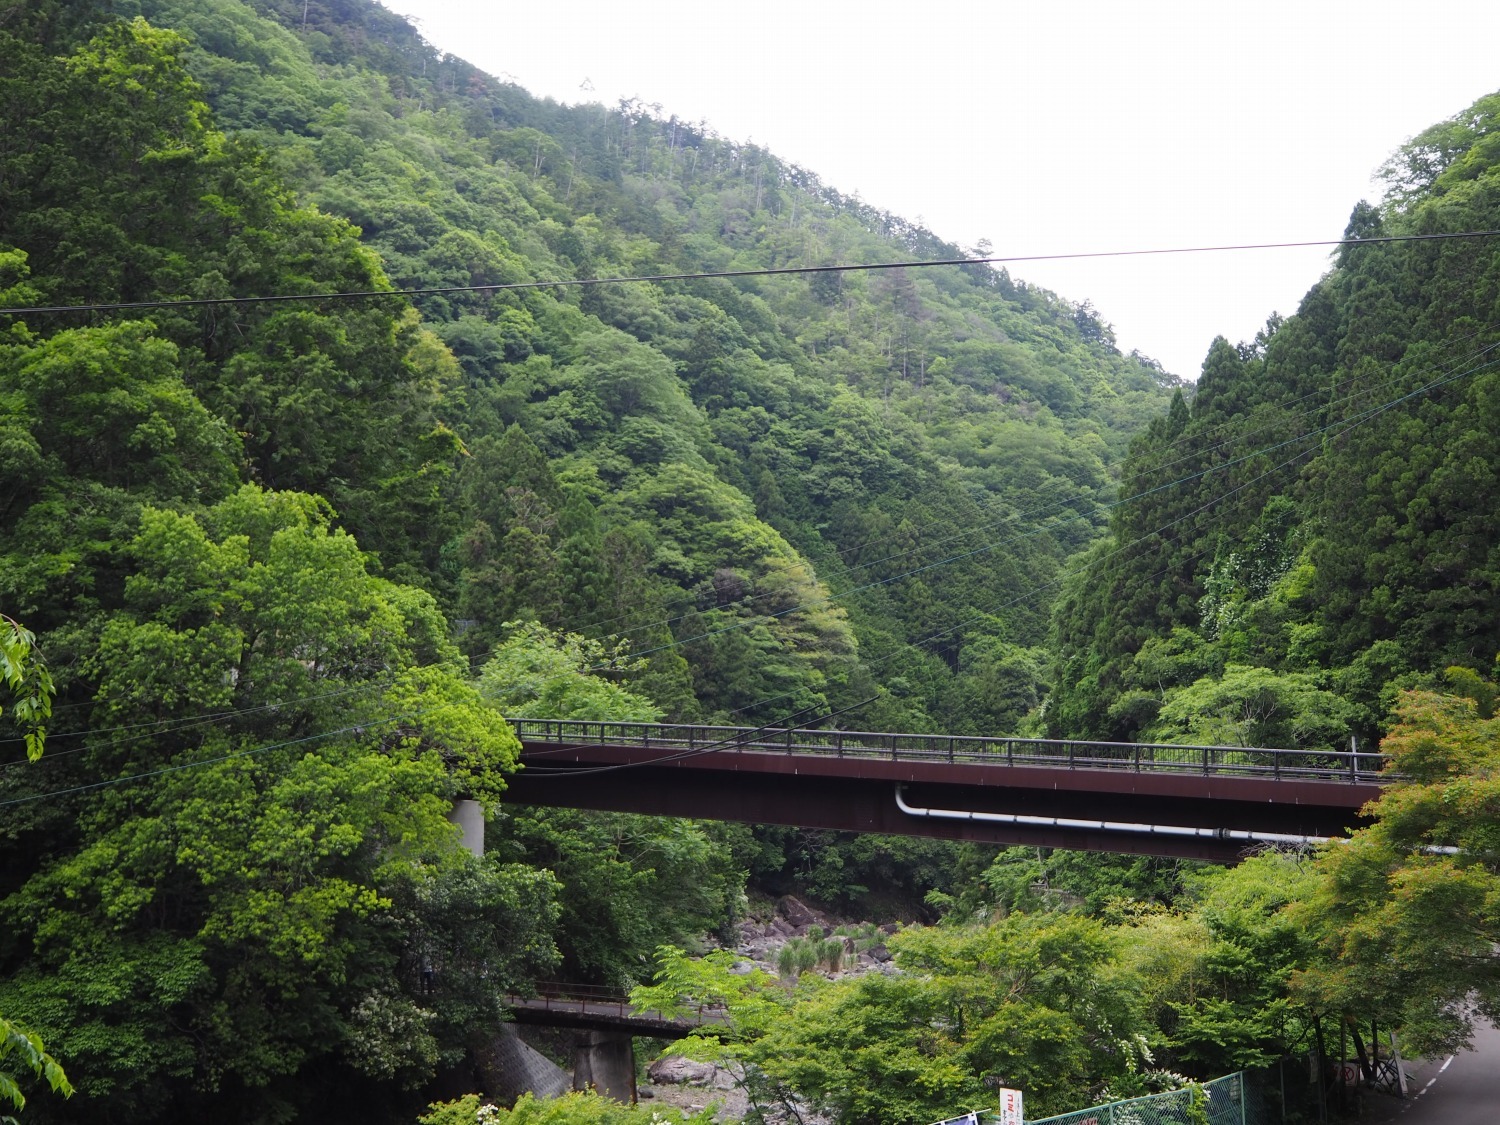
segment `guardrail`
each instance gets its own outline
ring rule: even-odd
[[[766,727],[753,728],[703,725],[537,719],[510,719],[523,743],[553,743],[561,749],[601,745],[674,751],[663,760],[679,760],[712,753],[753,753],[1009,767],[1033,767],[1242,776],[1357,783],[1389,781],[1382,754],[1359,751],[1310,751],[1236,746],[1131,743],[931,734],[915,734]]]

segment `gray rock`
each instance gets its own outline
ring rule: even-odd
[[[777,904],[777,911],[793,927],[807,927],[818,923],[822,920],[819,915],[793,896],[788,895],[783,897]]]
[[[689,1084],[699,1086],[707,1086],[713,1084],[718,1068],[710,1063],[703,1063],[677,1056],[666,1056],[656,1060],[648,1066],[647,1075],[652,1082],[664,1085]]]

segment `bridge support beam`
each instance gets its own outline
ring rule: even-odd
[[[575,1042],[573,1088],[577,1090],[594,1089],[601,1095],[629,1105],[637,1101],[636,1070],[632,1036],[627,1033],[612,1031],[589,1030],[581,1033]]]

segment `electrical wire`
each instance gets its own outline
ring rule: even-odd
[[[438,296],[460,293],[491,293],[632,283],[647,283],[911,269],[1137,257],[1363,245],[1496,237],[1500,230],[1477,230],[1469,231],[1387,236],[1359,239],[1335,239],[1025,255],[973,257],[867,263],[709,271],[401,289],[382,289],[228,297],[168,298],[123,302],[98,302],[68,305],[43,305],[0,308],[0,315],[22,316],[84,312],[112,312],[321,301]]]
[[[454,705],[449,703],[414,712],[409,712],[374,720],[366,720],[331,730],[187,762],[178,763],[156,769],[66,788],[42,792],[0,801],[0,808],[22,805],[49,798],[68,796],[161,776],[206,765],[217,764],[351,733],[362,733],[369,727],[387,725],[421,717]]]
[[[1199,472],[1180,477],[1175,480],[1106,504],[1096,504],[1100,511],[1104,511],[1144,497],[1156,492],[1203,477],[1209,473],[1228,468],[1254,457],[1261,456],[1310,437],[1326,436],[1332,431],[1336,437],[1367,420],[1416,397],[1428,393],[1432,390],[1493,366],[1495,361],[1489,361],[1429,382],[1350,419],[1343,419],[1312,431],[1300,437],[1287,440]],[[123,741],[133,741],[138,738],[153,737],[162,734],[174,733],[213,722],[306,702],[346,695],[354,692],[371,690],[380,685],[371,683],[313,696],[306,696],[296,700],[279,701],[231,711],[215,712],[193,717],[139,724],[129,724],[112,728],[97,728],[91,731],[64,732],[57,737],[81,737],[88,735],[149,727],[156,728],[137,735],[133,735]],[[0,807],[12,804],[22,803],[45,796],[79,792],[132,780],[137,780],[189,767],[196,764],[206,764],[252,753],[257,753],[356,730],[366,725],[377,725],[387,722],[400,721],[401,715],[392,719],[376,720],[361,724],[356,724],[333,731],[294,740],[278,743],[194,763],[185,763],[163,769],[73,788],[0,803]],[[785,610],[771,616],[778,617],[802,610],[814,608],[876,586],[881,586],[944,565],[978,554],[990,551],[1009,542],[1015,542],[1054,529],[1056,525],[1031,532],[1022,536],[1018,536],[969,551],[954,554],[943,559],[875,583],[868,583],[815,603],[811,603]],[[1160,534],[1165,530],[1186,519],[1198,514],[1249,484],[1259,480],[1271,472],[1296,462],[1306,456],[1309,450],[1304,450],[1257,477],[1225,493],[1190,513],[1140,538],[1097,561],[1094,565],[1149,538]],[[990,612],[1009,607],[1020,602],[1037,596],[1046,590],[1054,587],[1078,571],[1065,571],[1052,580],[993,608]],[[660,650],[687,643],[744,627],[742,623],[724,629],[707,632],[696,637],[688,638],[641,652],[636,655],[644,656]],[[1346,403],[1360,397],[1367,397],[1378,388],[1367,388],[1356,395],[1350,395],[1341,400],[1334,400],[1327,403],[1318,405],[1317,410],[1328,410],[1341,403]],[[892,263],[879,266],[853,267],[817,267],[806,270],[783,270],[766,272],[827,272],[834,269],[857,268],[894,268],[902,263]],[[1409,241],[1415,238],[1396,237],[1371,240],[1344,240],[1340,242],[1316,243],[1320,245],[1337,245],[1348,244],[1352,241],[1375,242]],[[962,627],[964,623],[960,623],[915,643],[924,643]],[[871,700],[867,700],[814,721],[821,722],[854,708],[867,705]],[[1478,358],[1499,347],[1500,342],[1479,350],[1465,358]],[[1195,456],[1201,456],[1228,443],[1227,441],[1208,449],[1195,451]],[[958,264],[982,261],[965,259],[944,263],[925,263],[928,264]],[[55,752],[52,757],[59,757],[78,752],[78,750]],[[1500,232],[1465,232],[1471,235],[1492,235]],[[749,706],[758,707],[779,697],[774,697]],[[867,566],[876,564],[872,563],[849,569],[848,574]],[[737,276],[758,271],[733,271]],[[1302,397],[1306,399],[1314,394],[1322,394],[1321,389]],[[1421,237],[1458,237],[1461,235],[1445,235]],[[882,562],[902,555],[896,555],[876,562]],[[894,658],[898,653],[893,652],[886,659]],[[0,767],[19,763],[0,763]],[[1008,518],[1025,518],[1024,514]],[[1244,435],[1239,435],[1235,440],[1243,440]],[[568,772],[576,775],[578,771],[570,770]],[[1127,253],[1153,253],[1148,251]],[[982,619],[982,615],[969,621]],[[744,735],[740,733],[737,738],[743,739]],[[1264,431],[1252,431],[1251,435],[1258,433]],[[965,530],[964,535],[973,533]],[[1165,466],[1155,466],[1157,470]],[[767,726],[759,729],[772,729]],[[15,312],[19,310],[3,310]],[[794,727],[782,729],[798,729]],[[695,752],[708,752],[701,750]],[[669,761],[674,759],[663,759]]]
[[[330,692],[282,700],[276,700],[252,706],[109,727],[67,731],[49,731],[47,737],[49,744],[56,740],[84,738],[126,731],[139,732],[111,740],[103,747],[85,746],[59,751],[50,747],[40,761],[54,760],[93,749],[112,749],[132,742],[165,734],[173,734],[226,720],[360,693],[392,685],[395,679],[370,681]],[[34,764],[29,757],[0,762],[0,769],[18,765]],[[0,745],[25,741],[23,737],[0,739]]]

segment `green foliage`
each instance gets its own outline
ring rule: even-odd
[[[795,938],[784,944],[778,954],[777,971],[785,985],[794,985],[802,973],[808,972],[820,966],[825,966],[830,974],[837,974],[842,967],[846,951],[845,941],[839,937],[822,938],[816,929],[806,937]]]
[[[420,309],[457,358],[467,401],[447,389],[434,402],[468,447],[463,486],[446,492],[444,458],[428,454],[426,483],[446,495],[436,519],[441,560],[398,553],[383,516],[355,529],[388,562],[419,566],[467,624],[465,649],[485,653],[505,621],[526,618],[579,633],[628,632],[649,658],[640,681],[670,714],[761,719],[866,698],[859,665],[866,638],[925,664],[913,701],[890,714],[911,726],[943,713],[963,732],[1016,724],[1046,689],[1033,648],[1044,636],[1044,615],[1024,593],[1095,532],[1112,460],[1175,383],[1149,361],[1115,352],[1096,315],[1000,275],[979,269],[943,277],[845,278],[836,294],[801,281],[588,289],[574,306],[549,294],[424,297]],[[228,0],[151,0],[142,10],[188,36],[185,58],[217,113],[264,144],[279,171],[324,210],[357,224],[396,284],[416,287],[699,268],[706,264],[754,266],[945,251],[930,234],[829,191],[808,172],[630,106],[562,110],[433,53],[399,26],[355,4],[327,12],[277,8],[279,26]],[[545,493],[497,523],[511,481],[490,445],[515,424],[596,511],[595,527],[565,532],[557,501]],[[1039,538],[1007,523],[1017,510],[1052,512]],[[321,490],[352,516],[353,498],[303,479],[266,475],[280,485]],[[934,643],[930,635],[1004,603],[1007,620],[978,620]],[[906,573],[977,548],[978,554],[907,585]],[[951,551],[940,545],[955,527],[968,533]],[[885,522],[905,529],[899,544],[886,543]],[[630,555],[610,547],[611,535],[630,536]],[[279,461],[317,464],[300,448]],[[301,373],[302,396],[316,393],[317,380]],[[669,511],[662,493],[690,501]],[[296,435],[290,417],[273,432]],[[876,573],[842,575],[875,562]]]
[[[908,929],[891,941],[901,974],[870,973],[832,984],[809,974],[790,995],[729,973],[724,954],[687,966],[679,955],[664,950],[656,990],[638,990],[633,999],[639,1008],[682,993],[693,999],[711,993],[729,1006],[730,1028],[703,1028],[694,1033],[698,1053],[722,1052],[743,1065],[747,1089],[761,1111],[775,1105],[806,1104],[840,1122],[924,1122],[988,1103],[990,1084],[1025,1087],[1028,1101],[1044,1113],[1061,1111],[1076,1102],[1077,1090],[1122,1067],[1115,1039],[1132,1028],[1136,1013],[1131,981],[1113,968],[1120,949],[1116,936],[1101,923],[1075,915],[1033,915],[964,928]]]
[[[34,646],[35,636],[11,618],[0,614],[0,675],[14,700],[14,717],[27,726],[25,739],[28,757],[33,763],[40,757],[44,747],[45,729],[42,725],[51,714],[52,680]],[[12,1066],[17,1063],[48,1083],[52,1091],[71,1097],[73,1088],[60,1064],[47,1052],[38,1036],[0,1015],[0,1099],[8,1102],[18,1111],[24,1109],[27,1100],[12,1073]]]
[[[0,613],[0,682],[4,683],[10,697],[12,721],[20,724],[25,731],[24,738],[28,758],[33,762],[40,758],[45,744],[45,724],[51,715],[52,700],[55,690],[52,678],[40,653],[35,649],[35,635],[12,619]]]
[[[952,917],[965,920],[989,905],[1004,911],[1072,909],[1079,906],[1095,916],[1129,903],[1171,905],[1182,890],[1182,877],[1191,864],[1162,858],[1059,851],[1051,849],[1012,847],[1000,852],[966,895],[947,903]]]
[[[560,945],[563,971],[570,978],[622,986],[646,977],[651,955],[665,941],[688,942],[706,930],[716,931],[729,925],[737,908],[744,876],[736,845],[745,830],[724,825],[677,819],[542,808],[510,807],[487,836],[494,853],[553,872],[560,882]],[[641,662],[630,660],[623,645],[608,645],[573,634],[555,634],[535,622],[517,625],[480,673],[478,691],[508,717],[656,722],[661,712],[647,699],[603,677],[633,672]]]
[[[1285,1056],[1306,1033],[1310,1014],[1290,997],[1287,986],[1291,975],[1315,959],[1312,935],[1285,908],[1310,896],[1317,877],[1313,865],[1298,856],[1266,853],[1229,868],[1207,868],[1190,880],[1194,915],[1205,928],[1207,938],[1195,967],[1192,987],[1168,1003],[1176,1019],[1167,1019],[1167,1040],[1174,1056],[1200,1076],[1263,1067]]]
[[[642,979],[655,946],[733,927],[752,858],[850,902],[866,891],[913,904],[983,861],[935,844],[749,836],[726,826],[511,809],[500,803],[517,745],[497,713],[626,719],[678,717],[761,723],[875,702],[849,720],[989,733],[1035,721],[1048,687],[1045,611],[1031,595],[1102,528],[1098,511],[1127,442],[1177,385],[1151,361],[1119,354],[1097,314],[984,268],[944,275],[726,282],[280,304],[181,306],[74,320],[6,317],[0,353],[0,601],[37,631],[59,693],[48,731],[74,751],[0,777],[7,933],[0,938],[0,1001],[48,1038],[80,1080],[72,1120],[200,1119],[232,1103],[243,1119],[400,1114],[399,1096],[495,1027],[497,991],[557,969],[612,984]],[[113,6],[43,2],[10,12],[0,42],[0,306],[389,289],[958,254],[923,230],[828,189],[806,170],[624,103],[615,111],[542,102],[434,50],[378,4],[284,0],[134,0]],[[495,820],[484,860],[457,852],[444,812],[456,796],[478,797]],[[7,639],[6,681],[23,695],[6,719],[42,720],[39,663],[17,684],[18,632]]]
[[[455,1101],[432,1104],[428,1113],[417,1118],[419,1125],[666,1125],[668,1119],[650,1107],[639,1105],[623,1105],[590,1091],[570,1093],[556,1098],[540,1099],[531,1094],[524,1094],[510,1110],[486,1103],[477,1095],[469,1095]],[[681,1121],[688,1125],[708,1125],[717,1120],[715,1110],[711,1107],[689,1116],[673,1115],[671,1121]]]
[[[190,1115],[225,1087],[259,1089],[257,1114],[319,1097],[311,1070],[334,1061],[372,1079],[417,1084],[479,1028],[498,1026],[495,989],[520,986],[552,961],[553,882],[545,874],[467,856],[445,814],[459,792],[493,803],[519,750],[513,736],[466,682],[429,596],[369,575],[352,538],[329,527],[326,506],[307,496],[265,493],[248,486],[197,518],[147,508],[133,544],[123,606],[97,633],[81,673],[90,680],[96,733],[84,739],[73,777],[105,780],[70,792],[66,774],[28,780],[20,795],[65,806],[76,823],[65,849],[39,849],[6,902],[8,975],[0,995],[70,1061],[82,1098],[70,1119],[151,1119],[167,1105]],[[437,969],[435,992],[422,991],[422,963]],[[120,730],[145,730],[147,738],[112,735]],[[208,712],[219,722],[185,721]]]
[[[53,1092],[70,1098],[74,1091],[60,1064],[46,1052],[39,1037],[0,1016],[0,1069],[0,1099],[7,1102],[18,1111],[25,1109],[26,1099],[20,1087],[12,1076],[11,1069],[17,1062],[23,1068],[31,1071],[36,1078],[44,1080]],[[15,1119],[7,1116],[0,1119],[12,1124]]]
[[[1142,732],[1146,740],[1209,745],[1339,749],[1356,716],[1356,709],[1336,694],[1318,686],[1319,678],[1307,673],[1276,673],[1266,668],[1230,664],[1219,678],[1204,678],[1166,692],[1155,721]]]
[[[1500,935],[1500,820],[1496,817],[1498,720],[1484,717],[1484,703],[1457,696],[1410,690],[1397,700],[1397,723],[1381,745],[1400,775],[1370,807],[1376,821],[1344,844],[1327,846],[1320,858],[1320,882],[1296,914],[1318,936],[1328,961],[1310,967],[1297,984],[1306,995],[1336,1012],[1377,1016],[1384,1025],[1400,1028],[1404,1049],[1421,1052],[1448,1051],[1469,1042],[1476,1013],[1492,1020],[1500,1013],[1500,977],[1493,952]],[[1472,672],[1454,678],[1484,699],[1493,693],[1493,685]]]
[[[622,675],[638,669],[642,663],[629,657],[625,643],[610,644],[574,634],[553,634],[538,623],[510,623],[511,633],[481,669],[478,684],[480,691],[505,715],[515,718],[540,718],[656,722],[662,712],[647,699],[603,677],[607,674]]]

